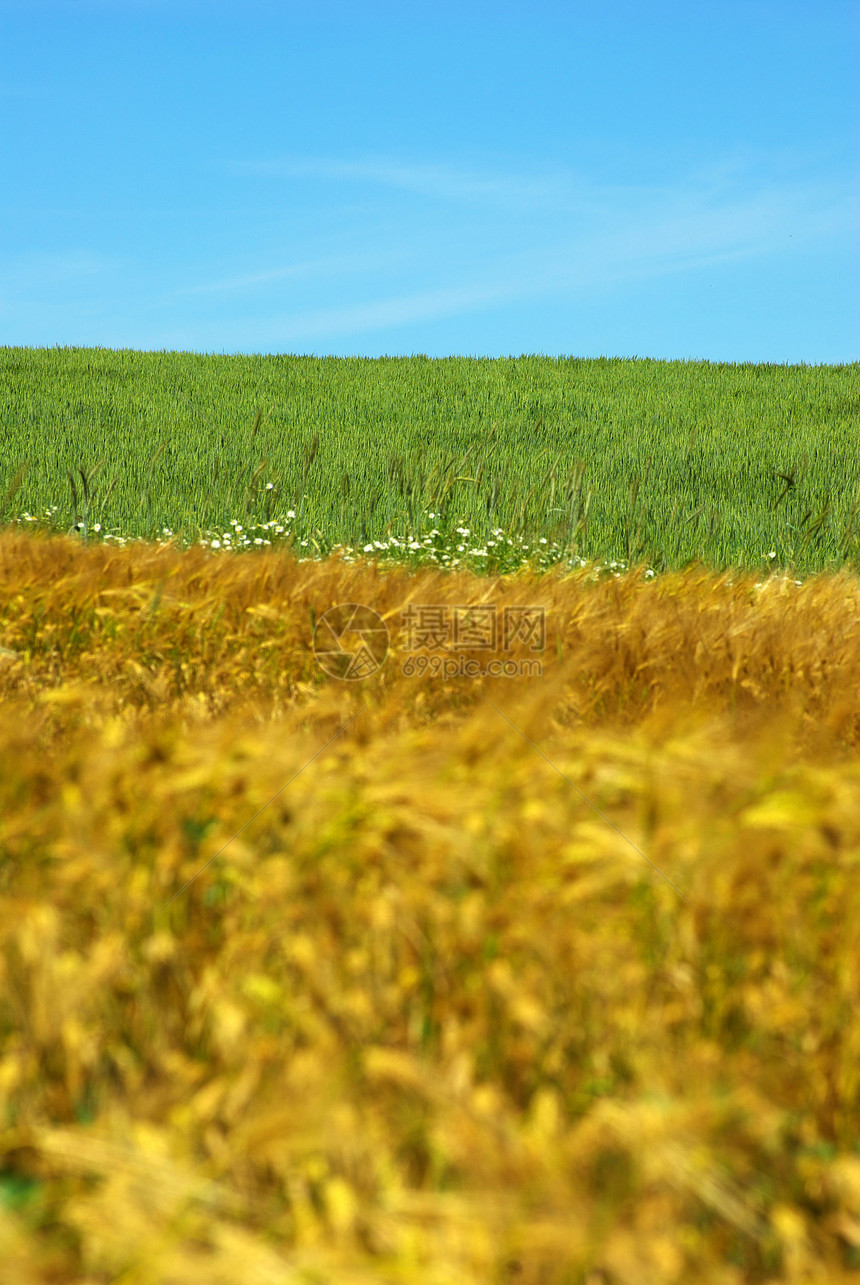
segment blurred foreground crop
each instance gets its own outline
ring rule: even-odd
[[[647,582],[635,573],[598,582],[577,574],[488,578],[297,560],[280,551],[223,560],[201,549],[85,547],[71,539],[0,532],[0,1254],[4,1282],[216,1282],[662,1285],[669,1282],[846,1282],[860,1277],[860,638],[860,585],[850,574],[792,582],[690,570]],[[406,678],[397,620],[406,603],[539,605],[548,619],[542,677]],[[386,663],[362,683],[330,680],[314,658],[311,623],[343,602],[364,603],[387,621],[392,643]]]

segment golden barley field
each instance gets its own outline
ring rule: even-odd
[[[657,577],[523,572],[495,578],[338,560],[302,561],[283,549],[235,555],[149,544],[115,548],[6,528],[0,535],[0,1252],[4,1283],[362,1285],[635,1285],[847,1282],[860,1279],[860,583],[848,572],[797,582],[691,568]],[[437,674],[410,669],[400,621],[409,606],[544,613],[541,674]],[[391,636],[385,661],[362,679],[331,677],[318,657],[321,618],[347,602],[375,611]]]

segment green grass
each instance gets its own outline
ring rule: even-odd
[[[697,560],[716,568],[779,568],[802,575],[860,561],[860,364],[814,367],[608,359],[489,359],[242,357],[84,349],[0,348],[0,523],[43,515],[57,529],[77,529],[87,538],[150,538],[172,533],[182,544],[200,541],[238,548],[288,538],[313,557],[335,548],[500,571],[527,559],[541,566],[563,559],[620,565],[643,562],[660,572]]]

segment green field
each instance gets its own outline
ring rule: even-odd
[[[381,554],[390,537],[423,544],[420,557],[502,571],[524,556],[546,563],[573,556],[602,564],[646,562],[658,572],[697,559],[712,567],[779,568],[805,574],[860,560],[860,365],[792,366],[617,359],[323,358],[284,356],[236,356],[73,348],[37,349],[0,347],[0,522],[36,518],[92,538],[173,535],[182,543],[203,539],[233,546],[290,537],[313,556],[339,546]]]

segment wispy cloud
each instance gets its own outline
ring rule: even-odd
[[[359,273],[364,274],[401,265],[412,257],[407,249],[375,252],[369,250],[351,254],[333,254],[326,257],[306,260],[258,272],[224,278],[179,288],[172,292],[176,297],[206,294],[232,293],[271,287],[281,282],[311,277],[316,280]]]
[[[570,208],[571,204],[581,208],[585,198],[593,195],[580,180],[578,184],[566,170],[536,176],[525,174],[482,174],[438,164],[407,164],[371,158],[354,161],[344,161],[325,158],[287,158],[283,159],[235,162],[229,167],[242,174],[281,179],[304,178],[373,185],[406,191],[435,199],[472,204],[508,205],[523,209]],[[649,188],[631,186],[624,189],[631,195],[637,191],[645,195]]]
[[[9,289],[35,289],[60,286],[69,283],[115,273],[118,268],[128,265],[128,259],[117,256],[110,256],[84,249],[53,252],[35,251],[14,255],[0,260],[0,284]]]
[[[307,310],[290,315],[244,316],[240,322],[211,323],[205,327],[215,348],[227,344],[232,332],[238,347],[246,343],[248,335],[254,335],[254,342],[280,348],[290,344],[368,334],[385,329],[465,315],[504,304],[568,294],[573,297],[613,285],[738,261],[756,251],[752,249],[697,251],[690,249],[661,257],[656,242],[651,256],[644,255],[642,242],[624,244],[619,240],[611,254],[608,244],[600,261],[592,257],[593,246],[572,255],[569,247],[559,247],[559,259],[556,263],[533,256],[530,264],[525,255],[499,263],[496,279],[426,290],[419,290],[346,305]],[[194,328],[198,343],[201,330]]]
[[[503,173],[483,172],[442,164],[415,164],[374,157],[346,160],[318,157],[293,157],[228,162],[227,168],[235,173],[274,179],[310,179],[399,190],[463,206],[514,207],[547,215],[579,213],[601,218],[618,212],[641,211],[708,196],[717,203],[740,191],[748,193],[780,185],[779,170],[801,170],[811,159],[792,155],[762,154],[751,148],[738,148],[729,154],[695,167],[684,177],[666,181],[657,177],[647,182],[598,182],[583,172],[566,165]],[[789,181],[788,190],[802,190],[805,181],[801,178]]]
[[[177,282],[175,266],[140,261],[131,248],[122,258],[75,248],[66,252],[20,254],[0,260],[0,287],[8,300],[0,316],[34,315],[74,297],[79,318],[86,306],[101,308],[108,291],[120,290],[139,320],[164,315],[158,342],[196,348],[300,347],[496,309],[521,302],[595,297],[609,288],[836,243],[847,244],[859,222],[857,185],[819,180],[797,172],[789,179],[737,155],[705,165],[675,181],[646,185],[596,183],[572,172],[479,174],[438,165],[402,165],[392,162],[295,161],[293,170],[345,183],[370,179],[382,188],[375,201],[359,210],[334,199],[302,196],[301,223],[312,229],[317,210],[325,212],[324,232],[300,233],[286,221],[283,234],[288,250],[246,248],[231,262],[247,271],[216,271],[208,280],[197,258]],[[397,188],[438,195],[463,206],[442,217],[430,201],[404,215],[384,194]],[[520,200],[520,215],[507,218],[499,204],[510,210]],[[195,319],[192,300],[208,301]]]
[[[244,331],[265,332],[281,343],[356,334],[477,311],[505,303],[577,293],[800,249],[804,246],[852,234],[858,221],[857,193],[850,185],[799,179],[784,181],[751,178],[749,158],[734,157],[705,168],[679,182],[645,187],[579,184],[558,174],[531,188],[547,196],[542,216],[526,226],[518,225],[514,240],[524,248],[513,250],[500,225],[466,225],[456,237],[446,232],[449,253],[444,257],[431,247],[436,228],[417,222],[402,254],[411,261],[411,288],[365,300],[243,320]],[[528,190],[529,178],[459,174],[440,166],[402,166],[390,163],[307,161],[290,163],[288,172],[312,174],[345,181],[372,179],[387,185],[491,201]],[[558,212],[568,209],[574,198],[577,210],[591,213],[567,235],[559,235]],[[261,273],[253,280],[268,284],[277,279],[277,273]],[[374,273],[370,253],[365,262],[370,280]],[[310,272],[326,265],[307,263],[301,269]],[[360,259],[350,255],[352,265],[359,269]],[[550,192],[558,203],[553,210]]]

